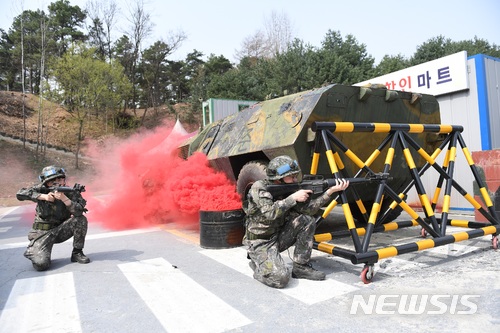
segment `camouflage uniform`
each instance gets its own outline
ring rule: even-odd
[[[260,180],[253,184],[247,196],[248,202],[244,208],[246,215],[246,233],[243,241],[248,249],[248,255],[251,260],[250,264],[254,272],[254,278],[270,287],[283,288],[288,284],[291,274],[280,254],[283,251],[294,245],[293,262],[301,264],[305,264],[309,262],[311,255],[315,230],[315,219],[313,215],[331,199],[326,193],[314,199],[309,199],[303,203],[298,203],[290,196],[283,198],[273,198],[271,194],[266,191],[266,186],[272,183],[268,180]]]
[[[36,186],[19,190],[16,196],[20,200],[30,200],[37,203],[33,227],[28,236],[30,242],[24,256],[31,260],[35,269],[41,271],[49,269],[51,261],[51,254],[52,248],[55,243],[61,243],[74,236],[73,243],[74,250],[82,250],[84,246],[88,223],[87,218],[84,216],[86,201],[79,192],[66,193],[66,196],[72,201],[68,208],[60,199],[53,202],[38,200],[37,199],[41,193],[42,184]]]

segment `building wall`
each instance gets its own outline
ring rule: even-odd
[[[479,127],[480,121],[478,112],[477,97],[477,89],[475,89],[475,67],[474,62],[468,61],[469,68],[468,73],[468,77],[470,89],[459,92],[455,92],[437,97],[440,106],[441,120],[441,124],[456,125],[460,125],[465,128],[461,135],[470,151],[481,150],[481,138],[479,134]],[[467,192],[472,194],[473,188],[471,171],[465,158],[461,152],[460,147],[457,147],[457,153],[454,174],[460,184]],[[422,181],[428,197],[432,200],[439,178],[439,173],[430,167],[422,177]],[[458,192],[452,190],[450,205],[453,210],[473,213],[473,208],[467,208],[471,205]],[[420,205],[419,197],[414,187],[408,194],[407,202],[411,205]],[[437,163],[442,167],[447,148],[440,153],[437,159]],[[437,205],[442,206],[442,198],[445,186],[444,184],[441,190],[441,198]]]
[[[467,59],[467,66],[469,85],[469,89],[448,94],[437,97],[440,107],[442,124],[459,125],[464,127],[462,134],[466,146],[471,153],[500,148],[500,93],[499,89],[500,83],[500,59],[493,58],[482,55],[477,55]],[[462,147],[458,144],[454,175],[454,179],[470,194],[474,194],[474,178],[469,165],[462,151]],[[468,201],[453,188],[450,203],[451,211],[465,213],[473,213],[474,209]],[[439,175],[433,170],[428,170],[422,180],[430,198],[433,197]],[[418,195],[413,189],[408,196],[408,203],[418,202]],[[444,150],[436,161],[442,166],[445,151]],[[444,185],[441,191],[441,204]]]
[[[478,55],[473,57],[478,67],[484,66],[484,73],[478,73],[477,79],[480,98],[478,99],[480,106],[481,121],[489,125],[488,128],[489,141],[483,143],[483,150],[498,149],[500,148],[500,79],[500,59],[498,59],[483,55]]]
[[[242,108],[250,106],[256,103],[255,101],[239,100],[219,99],[211,98],[202,104],[203,110],[203,127],[210,123],[217,121],[237,112],[241,111]]]

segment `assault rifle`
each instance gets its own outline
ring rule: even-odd
[[[65,186],[49,187],[41,187],[40,189],[40,193],[47,194],[51,192],[55,192],[70,193],[77,192],[82,193],[80,192],[85,192],[85,186],[77,183],[72,187]]]
[[[335,178],[324,179],[324,177],[320,175],[304,175],[302,182],[298,183],[284,184],[272,184],[267,186],[266,189],[274,197],[282,197],[287,196],[301,189],[308,190],[312,190],[312,195],[316,195],[321,194],[331,187],[337,184]],[[369,175],[364,178],[343,178],[349,182],[349,185],[366,184],[366,183],[379,182],[392,179],[388,173],[378,173]]]

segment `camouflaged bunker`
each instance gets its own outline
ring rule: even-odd
[[[430,124],[440,124],[439,104],[434,96],[407,92],[389,90],[382,85],[376,85],[360,87],[334,84],[319,88],[261,102],[209,125],[182,147],[182,154],[186,157],[198,151],[205,153],[214,168],[223,172],[236,183],[238,192],[243,196],[249,185],[260,178],[265,177],[265,169],[268,161],[277,156],[285,154],[297,160],[303,173],[309,173],[314,146],[314,132],[310,129],[314,121],[343,122]],[[364,161],[376,148],[385,135],[376,133],[339,133],[338,137]],[[395,175],[388,184],[395,190],[406,186],[412,179],[402,155],[393,162],[391,175]],[[429,154],[439,145],[439,136],[433,133],[412,134],[412,136]],[[319,161],[317,175],[332,176],[326,157]],[[373,199],[377,184],[366,184],[362,192],[368,201]],[[346,163],[345,167],[352,176],[355,165]],[[413,156],[418,166],[422,166],[425,162],[418,156]],[[355,215],[356,208],[349,201]],[[383,160],[374,163],[383,164]],[[375,170],[380,168],[374,165]]]

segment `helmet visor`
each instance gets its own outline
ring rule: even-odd
[[[295,160],[288,164],[286,164],[281,166],[276,169],[278,175],[281,176],[289,172],[299,172],[299,168],[298,164],[296,160]]]
[[[64,177],[65,171],[63,168],[57,168],[53,167],[51,168],[47,168],[43,170],[41,175],[39,177],[40,181],[42,181],[46,179],[55,175],[59,175],[62,177]]]

